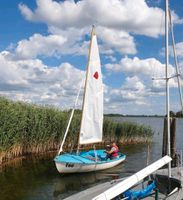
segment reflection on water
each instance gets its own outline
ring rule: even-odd
[[[113,168],[99,172],[88,173],[80,174],[60,175],[57,171],[53,161],[55,154],[53,153],[46,156],[38,157],[31,157],[27,159],[23,159],[11,164],[0,171],[0,200],[59,200],[64,198],[69,195],[94,185],[105,181],[128,176],[132,174],[146,166],[147,160],[147,145],[129,145],[121,147],[122,152],[126,154],[127,158],[125,162]],[[126,119],[122,118],[122,120],[135,120],[140,123],[146,124],[152,126],[155,131],[154,140],[150,147],[150,156],[149,160],[152,162],[161,157],[161,151],[162,129],[163,119],[155,118],[140,118]],[[182,147],[181,127],[183,126],[183,119],[177,120],[177,144],[178,148]]]
[[[58,174],[53,161],[54,154],[49,156],[37,159],[31,157],[28,159],[24,159],[14,163],[14,165],[7,166],[0,174],[0,185],[1,189],[0,194],[0,200],[39,200],[37,199],[46,200],[59,200],[64,198],[69,195],[82,190],[98,183],[126,176],[134,172],[138,169],[140,169],[143,162],[146,158],[145,146],[139,145],[135,146],[131,146],[123,147],[122,150],[129,157],[126,162],[113,168],[104,171],[98,172],[93,172],[82,174],[78,174],[62,175]],[[135,158],[135,153],[142,156],[141,161],[134,164],[132,160]],[[133,159],[128,159],[131,157]]]
[[[58,180],[55,184],[53,195],[55,198],[60,199],[76,192],[84,189],[87,188],[88,185],[92,185],[97,182],[101,182],[99,181],[105,179],[105,174],[99,173],[90,173],[92,172],[84,174],[77,174],[69,175],[61,177]]]

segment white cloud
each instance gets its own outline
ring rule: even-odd
[[[117,61],[116,57],[115,57],[111,55],[106,55],[105,58],[106,59],[110,60],[112,62],[116,62]]]
[[[31,59],[21,60],[16,59],[7,51],[5,52],[1,52],[0,56],[1,72],[2,77],[0,78],[3,80],[0,84],[0,94],[10,97],[12,99],[35,103],[44,104],[54,105],[64,109],[70,108],[73,104],[80,85],[81,81],[84,77],[84,72],[74,67],[68,63],[64,63],[59,66],[53,67],[51,68],[43,64],[41,60],[37,59]],[[125,105],[133,104],[136,105],[146,105],[145,97],[148,90],[143,82],[136,76],[131,77],[127,77],[124,84],[119,88],[111,88],[104,84],[105,92],[105,108],[106,112],[110,112],[112,107],[117,110],[117,106],[121,106],[121,102]],[[82,95],[80,100],[81,102]]]
[[[137,53],[136,46],[134,40],[134,38],[127,33],[128,32],[112,29],[111,29],[103,27],[98,27],[97,30],[98,35],[101,40],[103,43],[102,47],[101,48],[101,52],[104,53],[108,54],[107,52],[111,53],[111,49],[114,51],[119,52],[122,54],[133,54]]]
[[[62,51],[60,51],[60,54],[72,54],[83,55],[87,55],[88,53],[89,43],[90,41],[86,39],[86,36],[90,35],[90,33],[91,27],[83,28],[84,29],[79,29],[72,27],[70,27],[66,29],[59,29],[55,27],[51,26],[49,28],[49,32],[54,35],[60,35],[65,38],[67,38],[67,42],[60,46],[60,49],[62,49]]]
[[[183,23],[183,19],[178,17],[178,15],[174,12],[176,11],[171,10],[171,12],[172,24],[182,24]]]
[[[75,2],[74,0],[66,1],[40,0],[36,0],[37,6],[34,10],[32,10],[24,4],[19,4],[19,8],[23,16],[28,20],[35,22],[41,22],[47,24],[49,32],[55,37],[60,35],[60,39],[63,43],[63,39],[67,40],[66,43],[54,46],[55,41],[51,41],[50,36],[45,37],[40,35],[37,39],[35,35],[27,40],[20,41],[18,47],[17,52],[26,57],[27,56],[31,55],[35,57],[39,54],[44,55],[57,54],[55,53],[64,54],[74,54],[85,55],[88,43],[82,43],[84,36],[88,34],[92,24],[97,24],[97,33],[101,42],[100,47],[100,52],[104,54],[113,54],[118,51],[121,54],[136,54],[137,52],[136,46],[134,38],[134,34],[144,35],[157,38],[158,36],[164,34],[161,28],[163,24],[164,11],[157,7],[149,7],[145,0],[138,0],[138,5],[136,0],[100,0],[99,4],[97,0],[84,0]],[[173,12],[174,23],[182,23],[181,19]],[[30,55],[29,53],[31,42],[33,42],[35,48]],[[38,46],[36,40],[40,42]],[[45,46],[44,50],[40,48]],[[23,51],[24,49],[28,51]],[[45,42],[45,44],[41,43]]]
[[[58,57],[61,55],[67,55],[71,54],[80,55],[88,55],[89,40],[84,40],[84,36],[89,33],[90,28],[86,29],[79,30],[74,28],[70,28],[66,30],[61,30],[53,28],[49,28],[53,33],[49,35],[44,36],[40,34],[35,34],[28,39],[24,39],[19,41],[15,49],[16,57],[26,59],[35,58],[39,56],[52,56]],[[119,52],[125,54],[132,54],[136,53],[136,49],[135,44],[133,40],[133,37],[126,33],[122,31],[117,31],[110,29],[102,27],[98,27],[97,32],[99,43],[100,53],[108,55],[110,54],[114,54],[114,52]],[[14,45],[10,45],[8,49],[13,50]]]
[[[145,104],[145,98],[143,98],[149,94],[148,90],[144,84],[143,81],[140,80],[139,77],[135,76],[131,77],[127,77],[125,80],[124,84],[119,88],[109,88],[108,91],[110,95],[110,101],[108,98],[108,102],[115,104],[117,102],[129,103],[129,102],[133,101],[134,103]]]
[[[16,60],[11,57],[9,52],[1,52],[0,57],[0,72],[1,70],[0,79],[0,94],[7,96],[13,99],[20,100],[24,100],[30,102],[45,104],[58,105],[67,108],[72,106],[79,87],[82,80],[84,76],[84,72],[76,68],[68,63],[63,63],[59,66],[53,67],[51,68],[43,64],[41,60],[38,59]]]
[[[135,76],[126,77],[124,82],[119,88],[115,88],[107,87],[106,93],[105,96],[106,96],[105,101],[105,112],[108,113],[114,113],[133,114],[131,115],[138,114],[136,115],[143,114],[164,114],[165,112],[165,86],[164,81],[158,82],[159,85],[155,86],[155,84],[152,88],[152,83],[146,81],[135,75]],[[179,109],[177,103],[175,106],[174,104],[174,109],[175,111]],[[172,86],[176,84],[174,80],[171,84]],[[172,102],[171,106],[171,110],[173,108],[172,106],[173,102]],[[173,96],[173,93],[170,93],[171,96]]]
[[[68,63],[63,63],[59,66],[51,67],[44,65],[41,60],[37,59],[31,59],[21,60],[16,59],[7,51],[5,52],[1,52],[0,57],[1,74],[0,77],[0,94],[10,97],[12,99],[19,100],[36,103],[54,105],[60,108],[65,109],[70,108],[73,104],[80,85],[81,81],[84,77],[84,72],[76,68]],[[105,94],[105,112],[109,113],[113,112],[120,113],[125,113],[130,114],[141,113],[141,114],[149,112],[153,114],[154,111],[148,110],[155,106],[156,101],[151,108],[149,105],[151,102],[147,100],[153,95],[156,96],[164,94],[164,90],[160,89],[160,88],[165,86],[157,86],[157,88],[151,88],[151,83],[141,78],[140,75],[126,76],[124,83],[118,88],[113,88],[104,84]],[[82,95],[80,100],[82,100]]]
[[[52,29],[53,33],[45,36],[40,34],[36,33],[27,39],[20,40],[17,44],[18,45],[12,44],[11,43],[7,49],[14,53],[14,59],[32,59],[36,58],[40,56],[47,57],[53,57],[60,58],[60,56],[65,55],[88,55],[89,42],[91,41],[87,40],[84,40],[85,33],[86,29],[80,30],[74,28],[70,28],[66,30]]]
[[[127,77],[125,82],[123,86],[122,87],[123,89],[130,90],[132,89],[134,91],[144,91],[145,89],[145,85],[140,81],[139,77],[135,76],[131,77]]]
[[[144,87],[144,85],[143,85],[135,79],[128,79],[128,76],[132,76],[137,77],[142,81],[143,81],[146,87],[146,93],[148,89],[148,94],[152,96],[161,95],[165,93],[165,79],[164,81],[165,75],[165,65],[160,62],[154,58],[143,59],[139,59],[138,57],[131,58],[127,57],[120,59],[119,63],[106,64],[105,66],[108,71],[110,74],[115,73],[124,73],[127,77],[125,85],[123,86],[124,88],[133,85],[134,88],[135,86],[139,89]],[[175,78],[169,80],[169,85],[172,89],[177,87],[177,79]],[[170,64],[168,70],[170,76],[175,74],[175,70]],[[126,84],[129,83],[128,85]]]
[[[151,92],[150,88],[147,88],[144,81],[140,80],[141,79],[137,76],[134,76],[130,77],[126,77],[126,78],[122,86],[118,88],[114,88],[108,87],[105,96],[105,103],[106,107],[105,108],[105,112],[110,113],[114,113],[133,114],[142,112],[142,114],[146,108],[149,112],[149,107],[150,101],[149,103],[148,98],[151,93]]]
[[[16,49],[16,53],[19,58],[27,59],[28,58],[35,58],[40,55],[49,56],[58,55],[56,54],[61,54],[61,53],[63,49],[61,48],[63,44],[68,40],[62,36],[56,35],[43,36],[39,34],[35,34],[29,38],[29,40],[26,39],[19,41]]]
[[[19,69],[17,65],[13,62],[10,60],[6,60],[6,56],[8,56],[8,52],[2,52],[0,55],[0,83],[3,84],[26,84],[27,82],[27,81],[23,79],[20,75],[18,71]]]
[[[50,29],[53,33],[49,35],[45,36],[37,33],[27,39],[20,40],[17,44],[10,44],[7,50],[14,51],[15,55],[11,55],[16,59],[33,59],[39,56],[48,57],[54,57],[58,58],[62,55],[88,55],[89,40],[85,40],[86,33],[89,34],[89,27],[86,31],[86,28],[79,30],[74,28],[70,28],[65,30],[56,29],[50,26]],[[119,52],[123,54],[132,54],[136,53],[136,49],[135,44],[132,37],[128,34],[122,31],[117,31],[103,27],[98,27],[97,32],[99,44],[100,54],[104,54],[110,56],[114,55],[115,52]]]
[[[62,1],[58,2],[50,0],[37,0],[37,8],[34,10],[32,10],[23,4],[19,4],[19,8],[21,12],[25,17],[27,19],[31,21],[39,21],[45,23],[49,26],[53,26],[59,28],[65,28],[69,27],[82,28],[97,22],[100,26],[113,28],[130,32],[149,36],[156,37],[161,34],[160,29],[163,20],[162,19],[164,15],[164,11],[157,7],[148,7],[147,3],[143,0],[138,0],[138,4],[135,0],[100,0],[100,4],[95,0],[72,1]],[[173,12],[174,23],[179,23],[181,22],[178,16]]]
[[[118,73],[119,72],[123,72],[127,74],[137,74],[143,76],[145,76],[144,75],[152,78],[152,76],[164,77],[165,75],[165,65],[158,61],[157,59],[153,58],[141,59],[137,57],[131,58],[127,57],[120,59],[119,63],[114,64],[110,64],[110,63],[105,65],[106,69],[110,72]],[[173,67],[170,65],[168,70],[170,75],[174,74],[175,71]]]
[[[183,79],[183,61],[179,63],[179,69]]]
[[[178,42],[180,43],[176,43],[175,48],[176,48],[176,52],[178,57],[183,58],[183,42]],[[171,45],[170,50],[170,55],[173,56],[174,56],[173,52],[173,48]],[[164,53],[164,48],[163,51]]]

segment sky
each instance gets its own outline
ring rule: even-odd
[[[5,96],[13,100],[18,100],[37,104],[54,106],[63,110],[71,108],[73,106],[79,87],[85,76],[85,71],[87,64],[91,29],[93,24],[95,24],[101,60],[104,86],[104,109],[105,113],[115,113],[135,115],[140,114],[151,115],[158,114],[165,115],[165,81],[161,80],[152,80],[152,78],[161,77],[165,77],[165,65],[164,46],[165,42],[164,27],[164,0],[83,0],[79,1],[69,0],[12,0],[14,1],[0,0],[0,7],[0,95]],[[180,69],[183,73],[183,1],[177,0],[170,0],[170,6],[174,28],[175,40]],[[177,83],[177,79],[170,79],[170,96],[171,110],[176,112],[180,110]],[[173,54],[170,39],[170,64],[168,68],[169,75],[175,74],[175,70],[173,60]],[[82,94],[77,107],[80,108],[82,101]]]

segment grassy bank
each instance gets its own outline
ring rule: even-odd
[[[69,116],[69,112],[61,112],[55,108],[33,105],[28,104],[20,102],[14,102],[6,99],[0,96],[0,164],[14,158],[34,153],[41,153],[58,149],[68,122]],[[115,140],[121,143],[131,143],[148,142],[151,138],[152,134],[152,130],[146,127],[130,123],[121,123],[115,122],[108,118],[104,120],[104,142]],[[76,112],[69,133],[68,137],[66,141],[66,148],[71,146],[74,147],[77,143],[77,136],[78,136],[80,120],[81,116],[80,112]]]

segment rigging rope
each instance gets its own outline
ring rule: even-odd
[[[65,132],[64,137],[61,144],[58,154],[59,155],[63,150],[63,146],[65,142],[66,137],[68,133],[70,126],[74,113],[75,109],[77,105],[80,93],[82,88],[83,82],[83,80],[82,80],[78,91],[74,105],[71,113],[67,127]]]

